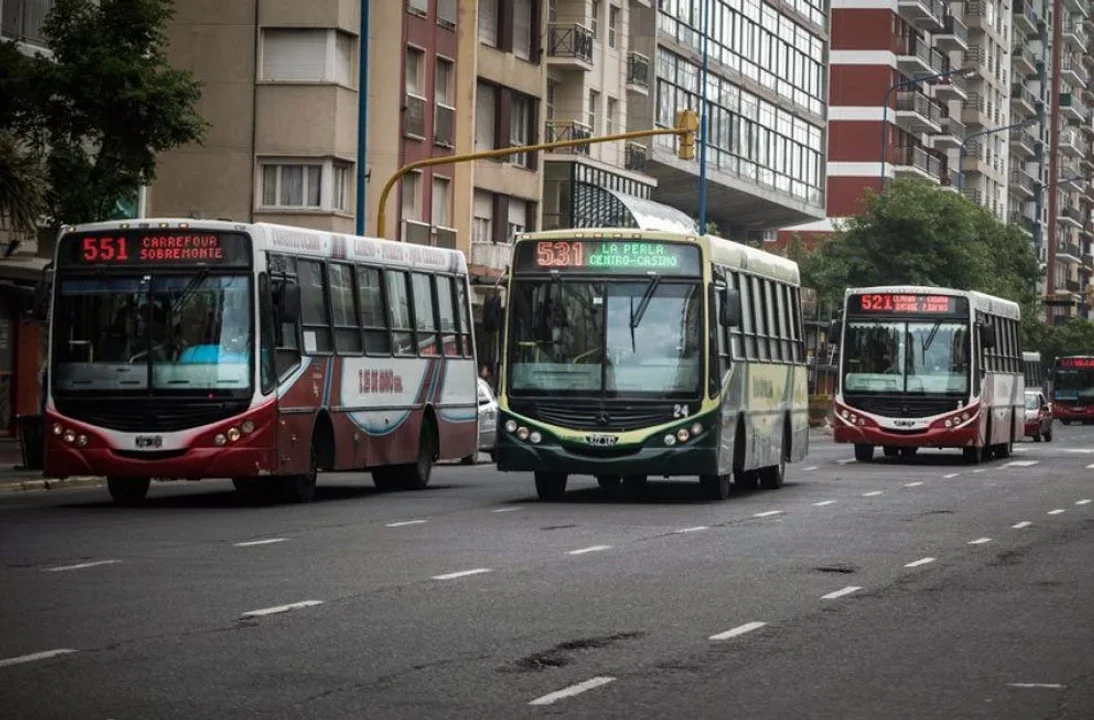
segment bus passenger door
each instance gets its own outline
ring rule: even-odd
[[[288,278],[279,278],[270,282],[270,292],[262,294],[263,300],[269,299],[268,311],[263,312],[263,335],[272,339],[268,343],[264,338],[262,352],[266,354],[266,345],[271,344],[275,377],[276,457],[277,461],[274,473],[282,476],[306,472],[309,458],[311,427],[317,402],[318,384],[312,377],[309,359],[303,357],[299,346],[300,286]]]

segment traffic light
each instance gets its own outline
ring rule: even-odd
[[[695,154],[696,131],[699,125],[698,115],[694,110],[684,109],[676,111],[676,129],[680,131],[677,155],[683,160],[694,160]]]

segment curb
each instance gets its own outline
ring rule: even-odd
[[[104,485],[104,479],[100,477],[75,477],[63,479],[39,479],[4,482],[0,482],[0,493],[67,489],[100,487]]]

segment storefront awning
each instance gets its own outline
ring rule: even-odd
[[[34,256],[25,256],[17,254],[6,258],[0,258],[0,280],[5,280],[12,283],[34,286],[42,277],[42,271],[49,262],[47,259]]]
[[[696,223],[686,213],[665,204],[578,181],[573,187],[573,210],[574,226],[579,228],[622,227],[656,231],[684,233],[697,233]]]

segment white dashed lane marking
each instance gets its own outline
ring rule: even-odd
[[[766,622],[755,621],[736,627],[724,632],[713,635],[709,639],[713,641],[717,641],[729,639],[740,636],[766,626]]]
[[[1091,499],[1081,499],[1083,500],[1076,501],[1075,504],[1080,506],[1082,505],[1086,505],[1091,503]]]
[[[491,569],[485,568],[478,568],[474,569],[461,571],[434,576],[430,579],[439,580],[447,580],[461,578],[491,572]]]
[[[959,477],[960,473],[950,473],[943,476],[943,479],[952,479],[958,477]]]
[[[845,458],[847,459],[842,459],[837,461],[837,464],[842,465],[847,465],[851,463],[857,461],[853,458]]]
[[[849,586],[840,590],[829,593],[821,597],[822,600],[830,600],[839,598],[861,590],[862,588],[858,586]]]
[[[428,522],[427,520],[421,519],[417,520],[399,521],[386,524],[386,527],[391,528],[395,528],[414,525],[424,524]]]
[[[1040,461],[1032,460],[1014,460],[1016,461],[1011,461],[1003,465],[1004,468],[1015,467],[1030,467],[1036,465]]]
[[[589,553],[605,551],[611,549],[612,546],[608,545],[597,545],[570,551],[566,554],[573,555],[580,555]]]
[[[904,484],[904,487],[908,487],[908,488],[921,486],[925,484],[921,481],[914,481],[916,482],[911,482]]]
[[[695,526],[681,529],[676,531],[679,534],[689,533],[703,531],[709,529],[709,526]]]
[[[1008,687],[1011,687],[1025,689],[1063,689],[1065,686],[1061,684],[1053,683],[1038,683],[1025,682],[1021,683],[1008,683]]]
[[[502,513],[518,511],[524,509],[523,507],[509,507],[505,508],[501,508],[492,510],[493,513]]]
[[[986,537],[982,537],[968,542],[968,544],[973,545],[985,544],[991,541],[991,538]]]
[[[837,501],[834,500],[828,500],[824,501],[813,503],[814,506],[821,507],[833,504]]]
[[[535,705],[539,706],[552,704],[560,700],[571,697],[608,684],[614,681],[615,678],[606,676],[599,676],[554,692],[548,694],[531,701],[528,705]]]
[[[1048,511],[1047,514],[1050,515],[1058,515],[1063,513],[1066,511],[1063,509],[1053,509],[1055,510]]]
[[[78,650],[63,648],[29,654],[12,658],[0,659],[0,667],[4,667],[43,660],[77,652]]]
[[[282,538],[271,538],[267,539],[235,543],[234,547],[249,547],[260,546],[279,543],[287,541],[287,538],[280,537]]]
[[[1028,521],[1023,521],[1011,526],[1013,530],[1014,529],[1023,529],[1032,525],[1032,522]]]
[[[762,512],[754,514],[752,517],[756,518],[760,518],[771,517],[783,514],[785,512],[781,510],[774,510],[770,511]]]
[[[323,601],[313,600],[307,600],[294,603],[251,611],[243,613],[242,617],[261,617],[288,612],[294,610],[317,606],[323,604]]]
[[[803,468],[803,471],[814,471],[818,469],[818,466],[810,466]]]
[[[869,497],[878,496],[883,494],[883,491],[872,491],[861,494],[864,497]]]
[[[934,562],[935,558],[931,557],[928,557],[905,564],[904,567],[907,568],[913,568],[925,565]]]
[[[55,567],[44,569],[43,572],[48,572],[53,573],[60,572],[64,572],[120,563],[120,560],[113,559],[109,560],[94,561],[64,566]]]

